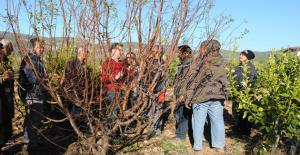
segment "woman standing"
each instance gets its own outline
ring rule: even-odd
[[[182,100],[187,108],[192,108],[193,113],[192,118],[192,123],[194,143],[193,149],[194,147],[195,154],[199,154],[202,148],[203,130],[207,115],[209,116],[211,129],[211,143],[218,153],[223,153],[225,144],[225,132],[223,114],[224,105],[224,101],[226,97],[226,85],[227,77],[225,69],[227,62],[223,58],[220,53],[220,49],[221,45],[217,40],[207,40],[201,43],[199,56],[192,62],[189,75],[189,79],[187,83],[187,87],[186,92],[183,93]]]

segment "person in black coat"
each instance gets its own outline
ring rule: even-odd
[[[0,55],[0,94],[1,114],[0,118],[1,120],[1,130],[2,130],[1,134],[1,139],[2,143],[5,143],[11,140],[13,132],[12,127],[12,120],[14,116],[14,75],[12,67],[8,57],[14,50],[13,51],[13,46],[10,40],[6,39],[2,39],[1,42],[2,45]]]
[[[245,90],[245,86],[241,85],[244,80],[244,75],[243,71],[244,71],[243,67],[245,66],[249,67],[247,69],[248,73],[246,73],[246,75],[248,78],[248,84],[246,84],[252,88],[250,89],[254,89],[256,82],[257,76],[257,72],[254,66],[250,60],[254,59],[255,57],[255,55],[253,51],[249,50],[246,50],[241,52],[239,58],[240,64],[236,67],[235,72],[235,84],[237,88],[238,91],[242,91]],[[244,111],[240,110],[237,109],[239,105],[239,103],[233,99],[233,113],[236,120],[238,130],[241,134],[249,136],[251,133],[251,128],[252,128],[251,124],[248,120],[248,117],[243,118],[243,115]],[[249,92],[252,93],[252,91]]]
[[[30,41],[32,48],[30,52],[25,56],[21,63],[20,69],[19,80],[20,86],[19,91],[19,95],[21,99],[25,105],[26,109],[26,115],[24,121],[24,141],[25,145],[24,146],[26,150],[28,147],[39,146],[43,141],[43,140],[38,131],[43,125],[42,121],[44,118],[44,114],[45,104],[47,93],[42,84],[43,80],[46,78],[47,74],[41,56],[44,50],[44,41],[37,38],[30,39]]]
[[[180,61],[180,64],[178,64],[177,69],[175,76],[173,85],[174,89],[174,94],[177,101],[181,95],[181,93],[180,95],[181,89],[185,89],[186,84],[187,80],[187,75],[190,65],[192,61],[192,49],[187,45],[182,45],[178,47],[178,57]],[[184,105],[180,103],[178,101],[174,110],[174,114],[176,121],[176,130],[175,135],[176,133],[176,137],[175,139],[184,141],[187,133],[191,134],[192,133],[191,122],[192,111],[191,110],[186,108],[185,105]]]

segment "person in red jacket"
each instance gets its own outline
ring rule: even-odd
[[[119,43],[114,43],[113,45],[112,43],[110,50],[110,59],[106,60],[102,65],[102,71],[101,82],[104,84],[105,90],[106,91],[120,92],[124,79],[126,70],[126,66],[125,62],[120,60],[123,48],[123,44]]]
[[[117,107],[120,107],[119,102],[116,102],[118,98],[120,98],[122,94],[122,90],[125,84],[126,70],[126,65],[124,61],[121,58],[123,48],[123,44],[119,43],[114,43],[109,50],[110,54],[110,58],[102,63],[102,71],[101,80],[104,92],[104,99],[105,105],[112,107],[113,107],[113,110],[111,115],[112,117],[112,121],[116,119],[119,108]]]

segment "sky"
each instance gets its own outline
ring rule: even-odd
[[[230,32],[234,29],[234,33],[229,36],[230,37],[239,36],[246,29],[250,31],[244,36],[242,38],[238,39],[236,45],[239,50],[249,49],[257,51],[268,51],[274,48],[278,49],[283,48],[294,46],[300,46],[300,0],[285,0],[287,1],[279,0],[215,0],[215,6],[212,12],[213,16],[217,16],[221,14],[230,15],[234,20],[234,22],[229,30],[221,34],[221,40],[227,38]],[[22,23],[27,17],[21,15],[20,21],[21,29],[24,33],[28,33],[29,29],[28,25]],[[0,0],[0,11],[1,15],[5,14],[5,0]],[[4,31],[7,30],[5,24],[0,20],[0,31]],[[240,25],[236,30],[235,28],[239,25]]]
[[[299,8],[300,4],[300,0],[216,0],[215,3],[214,13],[217,14],[224,13],[233,17],[236,25],[244,21],[248,21],[245,23],[236,32],[242,31],[245,28],[249,30],[249,32],[243,38],[239,40],[239,50],[250,49],[260,51],[265,51],[270,50],[274,48],[278,49],[293,46],[300,46],[300,10]]]

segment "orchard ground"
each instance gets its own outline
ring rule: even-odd
[[[154,155],[158,154],[179,155],[193,155],[193,150],[188,135],[185,141],[179,141],[175,139],[175,121],[174,116],[172,112],[168,113],[168,118],[162,133],[153,138],[128,146],[121,150],[118,154],[125,154],[130,155],[143,154],[147,155],[148,154]],[[225,104],[224,114],[226,135],[226,141],[225,154],[228,155],[251,154],[257,154],[259,146],[259,138],[261,135],[257,132],[254,128],[250,137],[246,137],[242,136],[235,132],[234,125],[234,120],[232,116],[231,103],[230,101],[226,101]],[[55,130],[55,129],[48,133],[50,134],[47,141],[48,144],[47,147],[40,147],[30,154],[47,154],[51,155],[56,154],[72,154],[72,145],[70,145],[68,149],[68,144],[71,144],[73,135],[65,136],[61,136],[61,130]],[[17,113],[14,119],[14,142],[3,147],[2,150],[4,153],[11,154],[28,154],[28,152],[22,150],[22,146],[23,136],[22,131],[23,121],[23,117],[20,112],[16,111]],[[204,145],[203,154],[211,155],[212,154],[217,154],[214,149],[209,147],[209,141],[205,140]],[[175,106],[175,102],[173,102],[174,98],[172,94],[172,89],[169,89],[167,93],[168,105],[169,103],[173,110]],[[281,148],[275,153],[279,155],[286,154],[288,148]],[[209,135],[209,132],[206,128],[205,135]],[[208,139],[209,139],[209,136],[204,136]],[[59,139],[59,142],[55,141]]]

